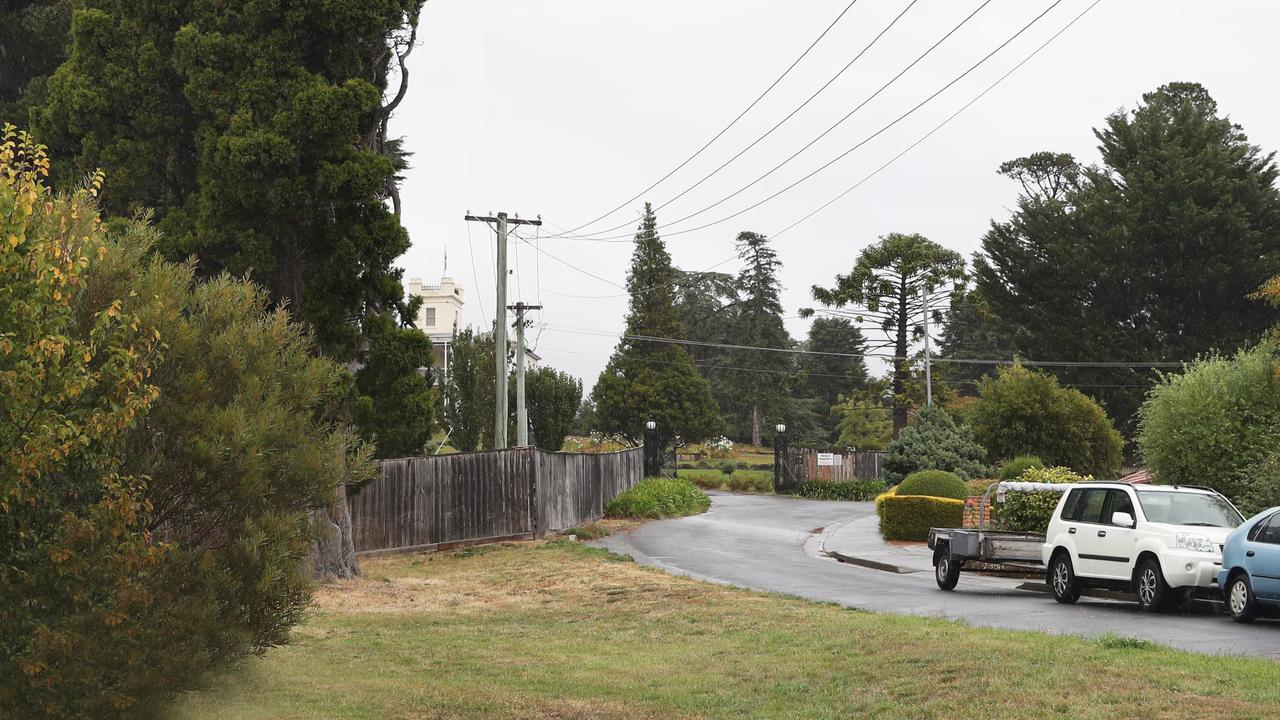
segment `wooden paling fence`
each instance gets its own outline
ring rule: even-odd
[[[796,483],[809,480],[850,481],[856,480],[863,481],[881,478],[883,472],[882,463],[887,453],[871,451],[840,451],[826,452],[812,448],[791,447],[786,449],[785,462],[789,465],[790,476]]]
[[[529,447],[486,452],[384,460],[381,477],[346,489],[355,552],[363,554],[391,551],[421,549],[492,539],[537,537],[601,519],[604,505],[616,495],[638,482],[643,477],[643,448],[603,454],[551,453]]]

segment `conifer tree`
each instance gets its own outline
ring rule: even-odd
[[[660,441],[667,443],[678,437],[690,441],[702,440],[721,431],[722,421],[708,382],[698,373],[688,352],[680,344],[646,338],[684,339],[684,329],[676,310],[676,273],[669,254],[657,231],[657,220],[651,206],[646,202],[644,218],[636,235],[631,267],[626,281],[630,298],[624,333],[591,394],[596,407],[599,429],[638,441],[643,435],[646,421],[655,421]]]
[[[781,264],[764,235],[744,230],[737,237],[738,256],[745,263],[737,278],[739,299],[736,312],[735,344],[754,347],[790,348],[792,341],[783,324],[779,282],[776,274]],[[732,396],[743,411],[753,445],[761,445],[763,419],[767,416],[779,418],[789,394],[789,376],[795,369],[794,359],[787,353],[759,350],[737,349],[730,355]]]

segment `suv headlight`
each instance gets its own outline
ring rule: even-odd
[[[1192,533],[1178,533],[1176,537],[1176,546],[1181,549],[1202,552],[1218,552],[1217,545],[1209,538],[1203,535]]]

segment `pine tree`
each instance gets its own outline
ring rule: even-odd
[[[1259,338],[1274,321],[1274,310],[1248,296],[1268,278],[1280,271],[1280,193],[1275,184],[1280,172],[1271,154],[1250,143],[1240,126],[1219,113],[1217,104],[1200,84],[1176,82],[1146,94],[1137,109],[1113,113],[1096,133],[1102,166],[1082,169],[1068,156],[1043,153],[1004,165],[1001,172],[1020,181],[1025,191],[1010,219],[992,224],[975,265],[977,283],[1004,332],[1029,359],[1132,361],[1189,361],[1212,350],[1228,352]],[[1155,374],[1146,369],[1064,370],[1062,381],[1108,387],[1089,388],[1126,430]]]
[[[646,421],[655,421],[659,438],[665,444],[677,438],[695,441],[709,437],[721,431],[722,422],[709,384],[697,371],[688,352],[680,344],[644,338],[684,339],[684,330],[677,313],[675,301],[676,272],[663,242],[657,232],[657,221],[651,206],[646,202],[644,218],[637,234],[627,285],[630,298],[624,333],[591,394],[596,407],[599,429],[638,441],[643,435]]]
[[[737,278],[738,300],[734,335],[736,344],[755,347],[790,348],[792,341],[783,324],[779,282],[776,275],[781,264],[764,235],[746,231],[739,234],[736,241],[739,256],[744,265]],[[792,357],[787,353],[758,350],[737,349],[730,354],[732,396],[747,418],[751,442],[757,446],[762,444],[762,423],[765,416],[778,417],[783,410],[788,393],[788,380],[795,367]]]
[[[871,348],[891,348],[893,352],[893,434],[896,439],[907,423],[910,402],[908,394],[912,377],[911,364],[912,349],[923,336],[924,314],[927,308],[930,314],[930,332],[935,333],[943,320],[944,301],[964,275],[965,263],[960,255],[917,234],[890,233],[860,253],[853,269],[849,274],[836,276],[836,285],[830,289],[815,286],[812,291],[814,299],[830,308],[830,312],[851,318],[859,323],[868,322],[884,334],[885,339]],[[801,314],[813,314],[811,308]]]
[[[804,349],[813,353],[830,353],[826,354],[810,354],[801,356],[798,395],[819,400],[824,412],[840,401],[841,396],[849,397],[853,392],[867,387],[867,368],[863,356],[866,351],[866,340],[861,330],[847,318],[833,317],[819,317],[814,319],[810,327]]]

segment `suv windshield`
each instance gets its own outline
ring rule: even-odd
[[[1241,524],[1244,519],[1232,505],[1219,495],[1194,492],[1176,492],[1161,490],[1148,490],[1138,489],[1137,496],[1148,521],[1166,524],[1234,528]]]

